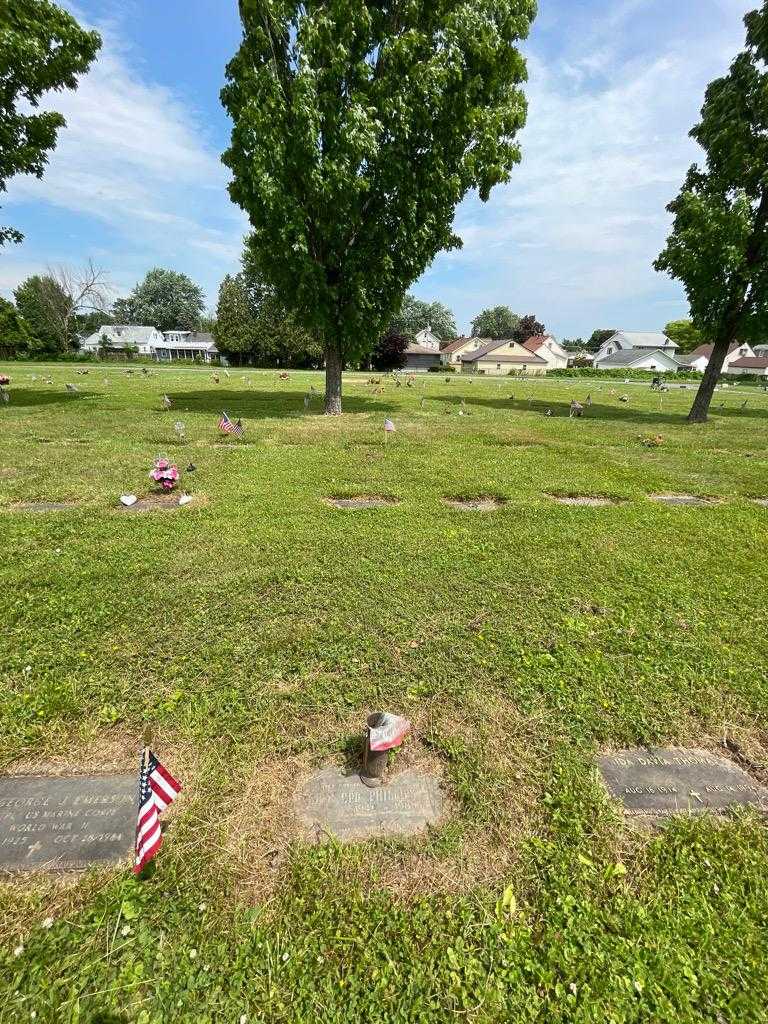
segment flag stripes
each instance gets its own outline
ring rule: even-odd
[[[175,799],[182,787],[159,761],[151,750],[146,750],[140,768],[134,873],[139,874],[145,865],[156,855],[162,844],[162,835],[159,816]]]

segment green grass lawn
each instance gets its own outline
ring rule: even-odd
[[[633,744],[685,744],[722,751],[726,735],[758,766],[768,759],[768,630],[766,626],[768,510],[750,499],[768,496],[768,397],[748,386],[718,392],[706,427],[684,425],[694,388],[653,395],[647,385],[595,380],[519,382],[424,375],[411,390],[383,379],[383,394],[360,373],[345,377],[345,416],[323,418],[320,374],[235,371],[215,384],[208,370],[165,368],[127,377],[123,368],[14,365],[10,404],[0,406],[0,526],[2,549],[0,676],[0,769],[8,773],[134,770],[142,726],[157,726],[156,751],[186,787],[168,820],[165,847],[142,882],[125,870],[0,882],[0,1021],[165,1024],[169,1022],[603,1022],[747,1022],[768,1020],[768,838],[756,815],[677,820],[661,831],[630,827],[604,796],[593,763],[601,751]],[[319,766],[353,758],[366,712],[380,707],[410,716],[415,733],[396,761],[440,772],[452,809],[445,823],[423,838],[341,846],[302,843],[289,809],[295,782]],[[150,463],[159,452],[198,469],[182,481],[196,499],[183,510],[131,513],[115,507],[121,492],[147,492]],[[323,499],[363,494],[392,496],[401,503],[376,510],[338,511]],[[723,499],[708,508],[668,508],[647,495],[682,491]],[[495,513],[460,512],[442,499],[480,494],[505,500]],[[618,503],[606,508],[560,506],[550,495],[611,495]],[[244,444],[219,435],[215,423],[222,408],[246,424]],[[591,392],[593,403],[581,420],[567,418],[568,403]],[[17,506],[34,501],[73,502],[65,511],[29,512]],[[384,447],[383,417],[394,419],[398,431]],[[178,418],[187,426],[185,444],[173,432]]]

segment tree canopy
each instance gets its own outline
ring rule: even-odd
[[[472,336],[477,337],[497,339],[513,339],[520,326],[520,318],[507,306],[499,305],[495,307],[482,310],[472,321]]]
[[[530,338],[545,334],[545,325],[536,319],[535,315],[530,314],[523,317],[519,320],[518,326],[513,336],[515,340],[522,344]]]
[[[63,115],[53,111],[35,112],[42,96],[49,92],[76,88],[78,75],[87,71],[102,44],[98,33],[83,30],[72,16],[48,0],[14,0],[0,4],[0,192],[6,192],[8,179],[20,173],[42,177],[49,153],[56,145],[58,130],[66,124]],[[22,235],[16,229],[0,227],[0,246],[7,241],[21,241]]]
[[[62,324],[68,308],[68,298],[62,286],[51,275],[33,275],[20,284],[14,292],[17,309],[27,325],[31,338],[30,349],[38,354],[56,355],[66,351],[66,338],[62,330]]]
[[[616,329],[595,329],[586,344],[586,347],[589,352],[596,353],[600,348],[604,341],[616,333]]]
[[[400,309],[390,321],[388,331],[394,334],[402,334],[412,337],[421,330],[428,328],[443,341],[453,340],[458,334],[454,315],[450,309],[438,301],[426,302],[409,293],[404,296]]]
[[[674,215],[672,233],[654,266],[684,283],[694,326],[713,343],[713,351],[689,416],[689,422],[704,422],[729,347],[734,341],[763,339],[768,331],[768,119],[768,0],[745,17],[747,32],[746,47],[734,60],[727,75],[709,84],[699,122],[690,134],[704,148],[706,167],[691,166],[680,193],[667,209]]]
[[[234,276],[227,275],[220,286],[216,320],[213,333],[220,351],[237,364],[306,368],[320,365],[322,361],[322,349],[282,306],[271,289],[258,275],[257,271],[246,262],[243,271]]]
[[[154,268],[148,272],[143,281],[137,284],[128,297],[116,300],[113,306],[114,322],[121,323],[152,326],[161,331],[178,330],[198,331],[205,308],[203,290],[185,274],[162,268]]]
[[[406,350],[410,342],[409,337],[392,329],[390,329],[382,336],[374,347],[371,358],[372,365],[376,370],[383,371],[401,369],[405,367],[407,363]]]
[[[494,185],[505,182],[521,155],[514,137],[525,122],[526,106],[520,85],[526,77],[525,63],[514,43],[526,36],[535,11],[535,0],[465,0],[437,5],[429,0],[337,0],[329,4],[306,4],[297,0],[240,0],[243,43],[228,67],[222,100],[233,121],[232,141],[223,161],[232,169],[231,197],[248,213],[252,229],[248,244],[254,260],[286,308],[293,310],[307,331],[323,341],[326,363],[326,413],[341,412],[341,371],[345,362],[365,357],[400,306],[406,291],[440,251],[461,245],[452,228],[455,206],[471,188],[485,201]]]
[[[679,345],[679,353],[685,353],[690,352],[706,341],[702,334],[689,319],[682,319],[667,323],[664,329],[664,334]]]
[[[32,338],[28,326],[12,302],[0,297],[0,357],[5,358],[13,358],[28,353],[32,345]]]

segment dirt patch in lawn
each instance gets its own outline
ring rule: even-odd
[[[31,501],[33,502],[18,502],[9,507],[11,511],[20,512],[38,512],[63,511],[77,507],[76,502]]]
[[[376,508],[394,507],[400,504],[400,500],[389,496],[375,495],[360,495],[351,497],[330,497],[325,499],[326,504],[337,509],[348,510],[356,510]]]
[[[450,507],[461,511],[470,512],[487,512],[496,511],[502,508],[506,503],[506,499],[489,495],[479,495],[472,497],[447,497],[443,498],[444,503]]]
[[[572,506],[603,507],[614,506],[619,503],[616,499],[602,495],[556,494],[549,494],[546,496],[560,504]]]
[[[198,507],[203,504],[205,499],[200,495],[188,495],[192,500],[183,505],[178,504],[182,495],[179,491],[170,493],[161,493],[145,495],[132,505],[127,506],[120,503],[117,509],[128,512],[157,511],[171,511],[191,507]]]
[[[682,493],[678,494],[672,493],[665,493],[661,494],[653,494],[649,495],[650,499],[655,502],[670,506],[699,507],[709,507],[720,503],[720,499],[697,495]]]

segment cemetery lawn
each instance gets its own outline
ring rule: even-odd
[[[768,1020],[768,837],[756,813],[677,819],[661,830],[631,824],[606,797],[594,769],[598,753],[633,745],[687,745],[741,758],[758,781],[768,776],[768,631],[766,627],[768,510],[752,500],[768,496],[768,397],[747,385],[718,392],[706,427],[684,425],[694,388],[653,395],[646,383],[420,378],[413,389],[347,374],[343,417],[321,416],[321,375],[233,370],[216,385],[209,370],[171,367],[127,376],[123,367],[10,365],[11,403],[0,406],[0,529],[1,533],[0,766],[5,774],[134,771],[142,726],[154,723],[157,754],[186,787],[167,819],[166,845],[141,882],[126,869],[0,881],[0,1020],[92,1024],[375,1022],[755,1022]],[[295,783],[323,765],[354,763],[365,713],[382,707],[411,717],[415,734],[394,762],[440,773],[451,807],[444,823],[422,838],[342,846],[303,843],[290,809]],[[151,460],[161,452],[176,460],[193,501],[186,509],[135,513],[116,507],[121,492],[146,493]],[[373,510],[339,511],[325,498],[384,495],[400,502]],[[688,493],[721,499],[707,508],[665,507],[648,499],[653,493]],[[459,512],[442,499],[483,495],[503,501],[497,512]],[[223,409],[246,424],[244,443],[217,434],[216,419]],[[598,508],[560,505],[550,495],[610,496],[617,504]],[[593,404],[581,420],[567,418],[568,403],[592,393]],[[59,511],[24,511],[24,502],[72,503]],[[384,416],[398,427],[384,447]]]

